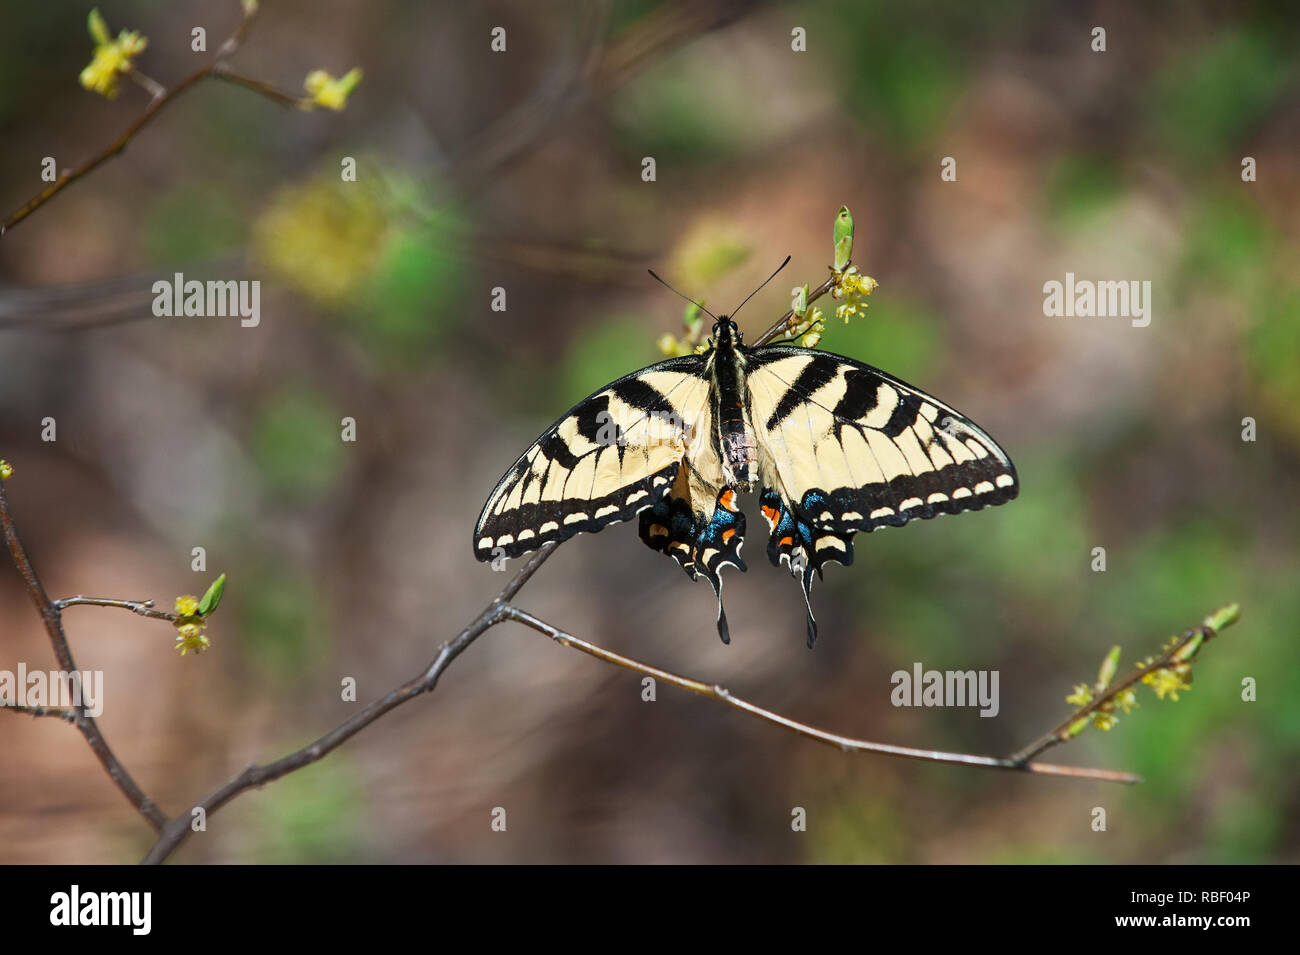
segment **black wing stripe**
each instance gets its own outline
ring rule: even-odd
[[[761,398],[755,415],[767,401],[775,411],[765,419],[776,424],[766,442],[789,509],[813,527],[844,532],[886,526],[1003,503],[1016,497],[1019,489],[1014,466],[1001,448],[982,429],[954,409],[910,385],[869,366],[834,354],[774,345],[750,354],[751,387]],[[799,460],[781,458],[781,451],[789,443]],[[796,451],[812,443],[812,462]],[[803,421],[797,424],[790,417],[802,405]],[[771,374],[766,384],[757,375]]]
[[[790,383],[787,390],[767,420],[766,426],[769,431],[774,429],[794,411],[806,402],[806,396],[814,393],[838,374],[838,369],[832,364],[822,364],[810,362],[800,373],[793,383]]]
[[[697,410],[680,404],[707,401],[707,379],[700,356],[688,356],[657,363],[602,388],[575,406],[545,431],[502,477],[484,507],[474,531],[474,553],[480,561],[502,555],[513,558],[552,540],[563,540],[578,533],[597,531],[611,523],[628,520],[666,494],[678,471],[685,445],[681,434],[652,427],[651,416],[672,420]],[[678,406],[670,399],[679,394]]]

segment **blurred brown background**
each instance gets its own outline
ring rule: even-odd
[[[79,665],[105,671],[104,733],[141,785],[173,814],[249,763],[278,757],[351,714],[338,682],[355,676],[364,703],[418,672],[507,579],[471,559],[472,524],[495,479],[542,428],[579,397],[656,357],[655,339],[681,329],[681,302],[644,275],[647,265],[716,309],[729,309],[790,253],[793,263],[741,313],[751,339],[787,308],[789,286],[825,278],[834,212],[847,203],[858,222],[854,261],[881,283],[865,319],[830,326],[822,347],[867,361],[931,391],[983,423],[1014,456],[1024,491],[1010,506],[858,537],[856,566],[832,569],[813,594],[823,637],[807,651],[798,586],[766,562],[764,529],[750,504],[749,572],[726,577],[733,645],[717,642],[712,595],[619,526],[566,543],[520,595],[520,606],[603,646],[712,682],[803,721],[880,741],[1000,755],[1021,746],[1068,714],[1063,698],[1119,642],[1128,664],[1223,603],[1241,601],[1243,620],[1202,653],[1193,689],[1171,704],[1143,691],[1140,708],[1107,734],[1092,730],[1051,759],[1139,771],[1147,782],[1129,788],[844,755],[665,686],[643,703],[639,679],[508,624],[485,634],[447,673],[435,694],[404,706],[325,761],[232,803],[178,853],[178,861],[597,862],[1295,862],[1300,854],[1300,600],[1296,505],[1300,449],[1300,76],[1295,59],[1300,22],[1286,4],[958,3],[419,3],[274,0],[232,64],[292,92],[311,69],[366,72],[344,113],[297,113],[235,86],[206,82],[175,102],[118,157],[0,239],[0,454],[18,469],[5,489],[51,592],[171,601],[230,574],[207,654],[177,656],[170,627],[115,610],[76,607],[65,616]],[[81,4],[15,4],[0,39],[0,203],[8,213],[40,190],[40,158],[79,164],[139,114],[147,97],[127,84],[112,103],[77,86],[91,49]],[[68,725],[6,714],[0,721],[0,862],[113,862],[137,860],[153,839]],[[236,2],[102,2],[108,26],[149,36],[139,67],[169,85],[197,66],[189,31],[205,26],[211,51],[238,19]],[[180,270],[189,278],[261,279],[261,326],[218,318],[154,319],[150,286]],[[999,669],[1002,711],[892,708],[890,674],[919,660],[929,669]],[[1077,277],[1152,281],[1153,321],[1044,317],[1042,284]],[[0,669],[54,666],[39,620],[7,563],[0,570]],[[359,183],[339,182],[343,156],[358,158]],[[359,441],[339,442],[341,417],[357,418]],[[507,29],[507,53],[488,51],[492,27]],[[192,547],[207,548],[208,572],[190,571]],[[793,806],[808,809],[808,832],[791,832]],[[1241,157],[1255,157],[1259,181],[1241,182]],[[1241,702],[1242,678],[1258,680],[1258,702]],[[488,827],[495,806],[508,809],[508,832]],[[1094,806],[1107,808],[1108,832],[1090,830]],[[957,182],[940,181],[944,156],[957,159]],[[44,417],[58,420],[58,441],[40,441]],[[808,52],[791,52],[793,28],[806,28]],[[1093,26],[1107,29],[1106,53],[1091,50]],[[657,181],[641,181],[642,157],[656,158]],[[1089,569],[1096,546],[1107,548],[1107,572]],[[488,308],[496,286],[507,289],[507,311]],[[1240,439],[1245,416],[1257,420],[1258,441]]]

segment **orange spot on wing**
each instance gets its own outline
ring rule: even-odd
[[[735,535],[736,531],[734,528],[729,528],[723,531],[722,538],[724,542],[729,542],[731,538]]]
[[[734,504],[735,492],[729,489],[723,492],[719,499],[719,503],[726,509],[731,511],[735,510]]]
[[[793,539],[791,536],[787,536],[780,539],[779,544],[781,546],[793,546]]]

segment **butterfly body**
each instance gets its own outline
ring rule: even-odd
[[[746,366],[745,350],[737,326],[724,314],[714,328],[714,343],[709,366],[712,379],[713,418],[717,425],[717,439],[727,485],[750,491],[758,477],[757,443],[750,418],[745,386]]]
[[[840,355],[786,345],[745,346],[735,322],[722,315],[707,352],[660,362],[617,380],[579,403],[542,435],[504,475],[485,504],[473,537],[476,558],[514,557],[548,543],[638,517],[642,542],[677,561],[691,579],[706,578],[718,596],[718,631],[725,643],[730,638],[721,598],[721,568],[747,569],[739,554],[747,525],[736,492],[760,489],[760,510],[769,528],[768,557],[799,580],[806,603],[808,644],[818,634],[810,602],[812,579],[829,563],[852,564],[855,533],[1007,502],[1018,494],[1018,479],[1009,457],[984,431],[955,409],[882,371]]]

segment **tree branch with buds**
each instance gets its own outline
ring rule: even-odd
[[[169,88],[140,72],[134,61],[147,47],[147,39],[135,31],[123,31],[113,39],[99,11],[93,9],[89,18],[90,33],[95,42],[94,58],[82,73],[80,79],[83,86],[108,98],[116,98],[120,76],[125,76],[150,94],[150,101],[141,114],[116,138],[103,149],[81,165],[61,172],[51,184],[0,223],[0,237],[67,188],[122,152],[141,130],[171,103],[205,79],[217,78],[248,88],[280,104],[303,109],[326,108],[340,111],[362,76],[356,69],[337,79],[320,70],[310,73],[305,82],[307,96],[296,96],[280,91],[270,84],[235,73],[226,63],[247,37],[259,10],[258,0],[241,0],[241,19],[233,33],[223,41],[211,60]]]

